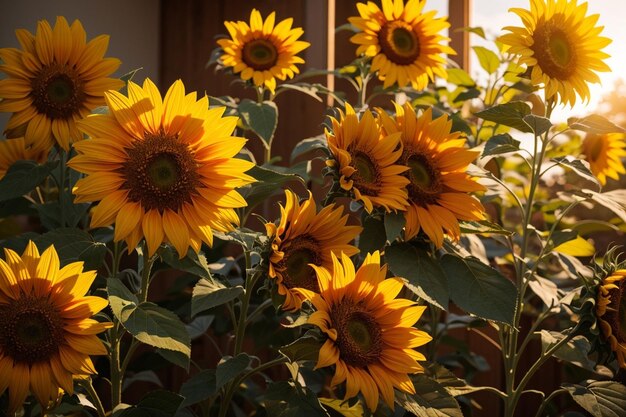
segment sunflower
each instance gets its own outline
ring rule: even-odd
[[[605,185],[608,177],[615,179],[619,179],[619,174],[626,174],[621,158],[626,155],[626,149],[625,134],[613,133],[611,134],[588,134],[583,142],[582,146],[585,159],[589,162],[592,172],[598,179],[602,185]]]
[[[67,152],[71,143],[82,139],[82,135],[76,126],[76,122],[90,113],[94,108],[104,105],[103,93],[109,89],[117,90],[124,85],[120,79],[106,78],[119,68],[120,62],[117,58],[103,58],[110,38],[106,35],[100,35],[87,43],[85,31],[77,19],[70,26],[64,17],[58,17],[53,29],[46,20],[39,20],[35,36],[25,29],[17,29],[16,34],[23,50],[12,48],[0,49],[0,58],[4,63],[0,68],[8,77],[0,81],[0,112],[14,112],[6,125],[7,137],[24,137],[27,146],[48,149],[55,141]]]
[[[430,107],[418,117],[409,102],[402,106],[396,105],[396,116],[394,120],[383,111],[378,112],[385,134],[401,133],[402,155],[397,162],[410,168],[405,174],[410,182],[407,186],[409,205],[405,212],[405,239],[409,240],[423,230],[429,238],[439,249],[442,245],[444,232],[456,241],[460,236],[459,220],[484,220],[484,208],[480,202],[467,193],[486,189],[466,173],[467,167],[479,153],[465,149],[465,140],[459,132],[451,132],[452,123],[446,115],[433,120]]]
[[[347,191],[351,191],[355,200],[362,201],[367,212],[371,213],[375,206],[383,206],[387,211],[398,210],[403,210],[406,206],[407,193],[405,187],[409,181],[401,175],[407,168],[396,164],[402,152],[399,133],[387,136],[381,133],[380,127],[371,112],[366,110],[360,121],[352,108],[347,102],[345,115],[340,109],[340,119],[331,118],[332,126],[332,131],[325,130],[329,148],[334,159],[328,160],[326,164],[337,169],[341,188]]]
[[[152,81],[146,79],[142,87],[130,81],[128,85],[129,98],[113,90],[104,94],[111,114],[90,116],[77,124],[91,139],[75,143],[77,154],[67,165],[88,176],[78,181],[73,191],[77,202],[101,201],[92,213],[91,227],[105,227],[115,222],[114,241],[126,240],[129,252],[133,250],[141,238],[145,237],[150,257],[165,240],[175,247],[181,258],[186,255],[189,245],[198,253],[202,241],[211,245],[213,238],[212,230],[229,231],[240,221],[233,208],[246,207],[246,202],[235,188],[251,183],[255,179],[243,173],[254,165],[250,162],[234,158],[245,143],[246,139],[230,136],[237,123],[237,117],[222,117],[225,107],[210,109],[207,96],[197,100],[195,91],[186,95],[183,83],[179,79],[170,87],[164,99]]]
[[[445,59],[442,54],[456,54],[453,49],[440,43],[451,40],[439,33],[450,26],[445,18],[435,18],[436,11],[422,13],[426,0],[409,0],[405,6],[403,0],[382,0],[382,10],[373,2],[356,4],[361,17],[351,17],[347,20],[362,31],[351,37],[350,41],[360,46],[356,50],[357,55],[363,55],[373,58],[370,72],[377,72],[380,79],[384,81],[384,89],[396,83],[402,88],[410,83],[415,90],[423,90],[429,81],[434,81],[436,75],[442,78],[447,78],[445,67]]]
[[[531,81],[534,85],[541,85],[545,87],[546,98],[550,98],[558,94],[560,102],[575,105],[577,93],[583,100],[589,100],[590,92],[587,83],[599,83],[600,80],[596,72],[607,72],[611,69],[602,61],[610,56],[601,50],[612,42],[609,38],[599,36],[604,27],[595,25],[600,15],[586,16],[587,3],[577,4],[577,0],[531,0],[530,10],[515,8],[509,9],[522,19],[524,27],[507,26],[503,29],[510,32],[500,37],[498,41],[510,46],[509,52],[520,56],[519,63],[525,65],[530,69]]]
[[[626,269],[618,269],[610,275],[603,279],[599,288],[596,309],[596,313],[600,327],[604,336],[609,342],[612,350],[616,355],[618,363],[621,368],[626,369]]]
[[[275,25],[275,12],[271,13],[264,22],[258,10],[252,9],[249,25],[242,21],[234,22],[229,20],[224,23],[232,39],[221,39],[217,41],[223,51],[220,58],[223,66],[232,67],[235,73],[240,73],[243,80],[252,79],[255,86],[264,86],[274,94],[276,86],[276,79],[284,80],[300,72],[296,64],[303,64],[304,60],[296,55],[308,47],[310,43],[298,40],[304,32],[301,28],[292,28],[293,18],[288,18]]]
[[[49,150],[47,149],[26,148],[24,138],[15,138],[17,139],[0,140],[0,179],[2,179],[8,170],[15,162],[23,160],[31,160],[40,163],[46,161]]]
[[[296,195],[289,190],[285,190],[286,200],[285,207],[281,207],[281,218],[278,226],[273,223],[266,223],[266,230],[271,242],[271,249],[269,267],[269,276],[274,279],[278,287],[278,293],[286,298],[283,304],[283,310],[296,310],[300,309],[302,302],[301,294],[291,289],[301,287],[316,292],[320,292],[314,270],[308,264],[332,268],[331,253],[339,254],[344,251],[349,257],[359,252],[358,248],[348,244],[362,231],[362,227],[346,225],[348,215],[342,215],[343,211],[341,207],[337,207],[333,204],[325,207],[317,214],[315,202],[310,192],[307,200],[300,204]]]
[[[49,402],[57,399],[60,388],[71,394],[73,393],[73,377],[96,373],[89,355],[104,355],[108,352],[96,334],[111,327],[113,323],[101,323],[89,318],[108,305],[108,300],[98,297],[85,295],[97,275],[95,271],[83,272],[83,262],[75,262],[61,268],[54,246],[50,246],[41,255],[31,240],[21,256],[9,249],[4,248],[5,260],[0,260],[0,395],[8,388],[9,392],[9,412],[10,416],[23,403],[30,390],[45,409]]]
[[[378,251],[368,255],[360,268],[355,272],[354,266],[348,255],[342,254],[341,261],[332,253],[333,266],[329,269],[313,266],[317,276],[320,290],[319,294],[305,289],[298,289],[314,306],[316,310],[308,319],[308,323],[318,326],[328,337],[320,351],[316,369],[336,365],[335,372],[331,382],[332,387],[346,380],[346,398],[351,398],[362,392],[368,407],[373,411],[377,408],[380,393],[384,401],[393,409],[394,387],[409,394],[416,393],[408,373],[424,372],[418,361],[423,361],[426,357],[413,349],[432,340],[428,334],[412,327],[425,310],[425,306],[416,306],[412,300],[395,298],[403,287],[403,280],[397,277],[385,279],[387,271],[386,265],[380,266],[380,255]]]

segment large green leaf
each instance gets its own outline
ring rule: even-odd
[[[304,139],[297,143],[293,149],[290,158],[291,161],[293,161],[300,156],[317,149],[327,149],[327,141],[324,133],[316,136],[309,138]]]
[[[386,244],[386,234],[384,222],[380,219],[372,216],[366,216],[362,223],[363,230],[358,239],[358,246],[362,254],[370,253],[380,249]]]
[[[212,278],[203,278],[198,281],[193,290],[191,306],[191,313],[193,318],[199,313],[220,305],[224,304],[239,297],[244,292],[243,287],[239,286],[231,287],[226,287],[220,282]]]
[[[568,119],[568,124],[571,129],[584,131],[586,132],[598,134],[617,133],[624,133],[625,131],[623,128],[615,124],[602,116],[593,114],[582,118],[577,118],[573,117]]]
[[[411,395],[396,391],[396,401],[406,410],[418,416],[431,417],[464,417],[457,402],[452,395],[450,395],[442,385],[422,373],[411,376],[416,393]]]
[[[174,248],[169,247],[160,252],[161,259],[167,264],[173,268],[178,270],[187,272],[202,278],[211,278],[211,274],[207,262],[205,255],[201,253],[196,253],[193,249],[189,248],[187,255],[183,258],[179,258],[178,254]]]
[[[249,128],[261,138],[266,146],[268,146],[274,135],[278,120],[278,110],[276,104],[270,101],[265,101],[261,103],[258,103],[249,99],[243,99],[237,108],[240,116]]]
[[[600,187],[599,181],[591,171],[588,162],[586,161],[576,159],[570,156],[566,157],[560,157],[552,159],[552,162],[555,162],[560,165],[571,169],[578,175],[583,178],[594,183],[599,187]]]
[[[513,283],[496,270],[473,257],[461,258],[454,255],[446,254],[441,258],[441,265],[448,278],[448,286],[450,290],[450,298],[462,309],[483,318],[508,324],[512,324],[517,295],[517,290]]]
[[[481,46],[475,46],[471,48],[475,51],[475,52],[482,68],[489,74],[495,73],[500,65],[500,60],[497,54],[491,50]]]
[[[512,127],[520,131],[528,133],[532,133],[532,130],[528,124],[524,121],[524,117],[531,113],[531,109],[529,105],[521,101],[514,101],[495,106],[476,113],[477,116],[485,120],[506,126]]]
[[[540,136],[546,132],[552,127],[552,123],[548,118],[531,114],[529,114],[522,119],[532,130],[536,136]]]
[[[562,385],[570,394],[577,403],[594,417],[622,417],[626,415],[626,386],[614,381],[594,381],[586,385],[570,384],[564,384]]]
[[[458,86],[461,86],[470,88],[476,86],[475,82],[471,76],[464,70],[459,68],[450,68],[446,70],[448,75],[447,81]]]
[[[514,139],[507,133],[504,134],[496,135],[487,140],[483,152],[482,157],[504,154],[518,151],[520,146],[520,141]]]
[[[46,233],[36,238],[34,241],[38,248],[42,250],[53,244],[60,258],[61,266],[78,261],[84,261],[84,270],[94,270],[100,268],[106,254],[106,245],[100,242],[95,241],[91,235],[83,230],[72,228],[59,228]]]
[[[218,364],[215,373],[215,389],[218,390],[229,382],[238,377],[250,366],[251,358],[245,353],[241,353],[236,356],[224,360]]]
[[[198,403],[207,399],[216,392],[216,378],[214,369],[210,369],[206,370],[203,370],[192,377],[181,386],[180,393],[185,398],[181,406],[182,407],[186,407]]]
[[[390,269],[395,275],[408,279],[407,287],[420,297],[446,311],[449,302],[448,281],[444,272],[437,262],[430,257],[425,251],[418,249],[407,243],[391,244],[385,251],[385,256]]]
[[[254,183],[238,190],[246,200],[248,204],[248,209],[251,209],[258,204],[265,201],[271,196],[282,191],[282,185],[291,181],[296,181],[304,184],[303,178],[297,174],[293,173],[282,167],[270,166],[257,166],[250,169],[247,173],[258,181]]]
[[[317,361],[318,359],[320,350],[323,344],[323,342],[313,337],[305,336],[300,338],[288,345],[284,346],[279,349],[281,353],[289,358],[291,362],[304,361]]]
[[[583,368],[594,372],[595,364],[589,357],[591,349],[591,344],[584,336],[576,336],[559,347],[553,354],[555,357]],[[552,346],[566,337],[566,335],[558,332],[543,330],[541,330],[540,335],[541,336],[542,350],[544,353]]]
[[[136,406],[132,406],[113,413],[113,417],[173,417],[178,410],[184,398],[177,394],[164,390],[157,390],[150,392],[143,397]]]
[[[0,201],[4,201],[19,197],[23,195],[27,194],[33,190],[46,179],[51,172],[57,167],[59,161],[51,161],[40,165],[32,161],[16,161],[9,169],[4,177],[0,181]]]
[[[384,217],[384,223],[387,241],[391,243],[401,236],[402,230],[404,229],[406,221],[403,213],[399,212],[400,213],[386,213]]]
[[[109,294],[109,301],[114,314],[128,332],[141,342],[155,347],[179,352],[190,358],[190,338],[185,326],[175,314],[150,302],[139,303],[137,297],[118,279],[112,278],[107,280],[107,290]]]
[[[278,381],[270,384],[262,398],[267,410],[267,415],[274,417],[330,417],[321,405],[316,395],[308,387],[303,387],[304,392],[291,381]]]

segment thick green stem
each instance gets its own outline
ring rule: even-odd
[[[119,334],[120,324],[115,317],[114,319],[114,325],[110,332],[110,363],[111,385],[111,410],[114,410],[121,402],[121,395],[122,377],[120,363],[120,343],[121,335]]]
[[[562,388],[554,391],[545,399],[543,400],[541,405],[536,414],[535,417],[541,417],[546,407],[550,402],[550,401],[560,394],[568,392],[567,391],[567,390]]]
[[[106,413],[102,403],[97,393],[92,384],[91,377],[83,380],[79,380],[81,385],[85,388],[91,399],[93,404],[96,408],[99,417],[105,417]]]
[[[146,302],[148,297],[148,292],[152,267],[155,261],[156,261],[157,255],[155,254],[146,261],[143,268],[142,272],[141,287],[141,291],[139,295],[139,302]],[[147,249],[145,246],[143,254],[147,253]]]
[[[59,154],[60,160],[60,165],[59,167],[60,171],[60,175],[58,195],[60,208],[60,223],[61,227],[66,227],[66,221],[65,214],[66,200],[65,188],[67,165],[67,155],[65,151],[61,150]]]

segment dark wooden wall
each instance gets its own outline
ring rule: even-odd
[[[312,46],[301,54],[307,63],[300,70],[326,68],[326,52],[327,20],[325,0],[162,0],[161,86],[163,91],[177,79],[182,79],[188,91],[196,90],[211,96],[228,95],[255,99],[254,92],[244,90],[240,84],[232,84],[236,77],[215,72],[213,68],[204,67],[216,45],[215,36],[226,33],[223,21],[228,20],[248,20],[252,8],[258,8],[264,18],[272,11],[276,11],[276,21],[292,17],[295,27],[303,27],[305,32],[302,39],[311,42]],[[321,124],[325,117],[326,105],[304,95],[288,92],[278,97],[277,102],[280,114],[273,152],[287,160],[294,145],[302,139],[322,133]],[[491,368],[489,372],[478,375],[474,380],[474,384],[501,387],[504,381],[501,363],[501,353],[477,334],[458,330],[453,336],[468,343],[470,350],[486,358]],[[336,34],[335,55],[336,66],[340,67],[349,63],[354,59],[355,47],[349,42],[350,32],[341,31]],[[488,393],[479,393],[471,397],[480,405],[481,409],[475,409],[474,416],[496,417],[501,414],[500,400],[495,395]],[[550,391],[558,384],[561,376],[558,365],[551,363],[533,379],[532,388]],[[349,16],[357,15],[355,0],[336,0],[336,26],[346,23]],[[521,399],[519,416],[534,415],[540,396],[530,395]],[[210,343],[194,344],[194,358],[205,363],[214,352]],[[460,15],[457,6],[468,7],[469,0],[451,0],[451,14]],[[187,378],[178,371],[170,377],[174,384],[179,384]],[[534,343],[530,348],[531,358],[537,358],[541,347]],[[347,83],[337,80],[336,88],[343,91],[350,88]],[[253,138],[249,144],[258,156],[261,149]],[[456,41],[467,39],[467,36],[457,36]],[[496,332],[488,332],[492,337],[497,338]],[[316,82],[324,82],[325,78],[318,78]],[[460,17],[455,21],[468,22]],[[527,320],[524,324],[527,329],[530,324]],[[522,363],[522,370],[529,365]]]

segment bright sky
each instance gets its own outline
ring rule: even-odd
[[[590,85],[592,96],[590,103],[586,105],[579,103],[572,110],[568,107],[557,108],[553,117],[553,121],[565,121],[568,117],[587,115],[593,113],[603,93],[612,89],[616,78],[626,78],[626,21],[624,17],[624,8],[626,4],[625,0],[588,0],[588,14],[600,14],[598,25],[606,27],[601,35],[608,37],[614,41],[603,50],[612,56],[606,62],[612,68],[612,73],[599,73],[603,85],[594,84]],[[473,12],[471,26],[479,26],[484,28],[489,38],[494,38],[501,33],[501,28],[508,25],[521,26],[521,20],[516,14],[508,12],[508,9],[514,7],[529,8],[530,0],[473,0]],[[447,4],[449,0],[427,0],[427,9],[439,9],[441,15],[447,14]],[[471,43],[480,44],[479,36],[471,35]],[[472,75],[476,74],[480,69],[477,63],[473,63]]]

